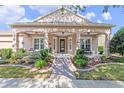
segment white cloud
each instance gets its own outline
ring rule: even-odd
[[[37,11],[41,14],[43,15],[47,13],[55,10],[56,9],[58,9],[56,8],[60,6],[52,5],[47,6],[49,5],[40,5],[42,6],[38,5],[30,5],[29,8],[33,9],[31,10],[36,10]]]
[[[103,22],[99,19],[97,19],[98,24],[99,23],[101,23]]]
[[[30,22],[33,21],[25,17],[21,19],[20,18],[19,22]]]
[[[105,20],[111,20],[112,18],[111,14],[108,12],[107,13],[103,13],[102,16]]]
[[[93,12],[88,12],[85,16],[86,18],[90,20],[97,15]]]
[[[0,6],[0,11],[1,9],[0,14],[0,23],[11,23],[19,21],[19,20],[25,16],[25,9],[21,6]]]

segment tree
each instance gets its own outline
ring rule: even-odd
[[[111,41],[110,42],[110,52],[113,53],[118,53],[122,55],[123,57],[124,53],[124,27],[122,28],[115,33]]]
[[[68,6],[65,7],[67,7],[76,13],[81,12],[85,12],[87,7],[86,5],[72,5]],[[124,5],[104,5],[103,10],[102,8],[102,13],[107,13],[109,11],[110,7],[117,8],[121,8],[122,6],[123,10],[124,13]]]

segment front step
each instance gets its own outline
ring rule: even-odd
[[[54,54],[54,57],[57,58],[70,58],[70,55],[68,54]]]

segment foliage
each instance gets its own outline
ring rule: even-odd
[[[112,58],[113,63],[114,62],[117,62],[124,63],[124,57],[119,57],[117,58]]]
[[[35,67],[40,68],[47,66],[48,64],[45,60],[39,59],[35,62]]]
[[[87,6],[83,5],[71,5],[66,7],[68,7],[68,8],[72,10],[72,11],[76,13],[81,12],[86,12],[87,8]],[[124,6],[123,5],[119,6],[121,5],[110,5],[112,6],[108,5],[104,5],[102,11],[102,13],[106,13],[110,10],[108,9],[111,9],[111,7],[116,8],[120,8],[120,7],[124,8]]]
[[[76,55],[80,57],[83,57],[84,55],[84,50],[83,49],[79,49],[76,51]]]
[[[84,50],[82,49],[78,49],[76,52],[76,54],[74,58],[75,62],[79,67],[86,66],[88,62],[88,58],[85,56],[84,55]]]
[[[17,50],[16,55],[18,59],[20,59],[27,55],[25,50],[22,48],[21,48]]]
[[[50,57],[49,53],[49,49],[42,49],[39,51],[37,51],[33,53],[32,54],[31,56],[35,59],[41,59],[46,61],[47,63],[49,61]]]
[[[2,58],[9,59],[10,58],[12,53],[12,49],[10,48],[3,48],[5,49],[0,49],[0,55]]]
[[[124,28],[122,28],[115,34],[110,42],[110,52],[113,53],[118,53],[122,55],[124,55]]]
[[[10,63],[17,63],[17,57],[16,53],[13,53],[11,56],[11,58],[9,60]]]
[[[80,66],[78,67],[86,66],[87,64],[87,60],[80,58],[78,59],[76,59],[76,64]]]
[[[17,59],[21,59],[20,60],[25,56],[26,56],[26,51],[22,48],[21,48],[17,50],[17,52],[11,54],[11,56],[9,60],[10,63],[19,63],[21,62]]]
[[[98,46],[98,50],[101,55],[102,55],[104,51],[103,46]]]
[[[108,60],[105,55],[101,55],[103,56],[100,56],[102,62],[107,62]]]

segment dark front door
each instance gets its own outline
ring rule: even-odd
[[[60,39],[60,52],[65,52],[65,39]]]

